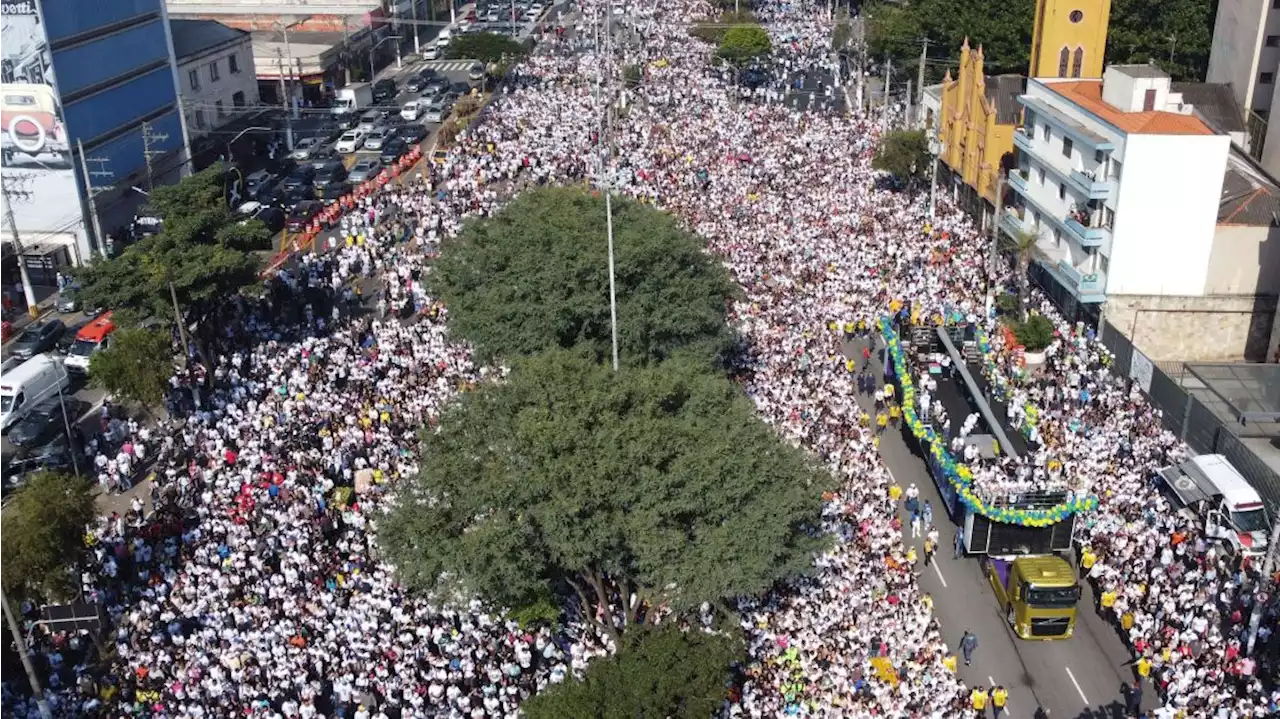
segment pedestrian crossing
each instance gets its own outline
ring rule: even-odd
[[[467,70],[479,61],[474,60],[432,60],[419,62],[414,69],[432,69],[438,72],[455,72]]]

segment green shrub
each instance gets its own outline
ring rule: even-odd
[[[1039,314],[1034,314],[1024,322],[1017,324],[1014,328],[1015,336],[1028,352],[1037,352],[1043,350],[1053,342],[1055,329],[1052,322],[1044,316]]]
[[[1009,314],[1016,312],[1019,303],[1019,299],[1017,295],[1012,293],[1002,293],[997,300],[997,307],[1002,313]]]
[[[548,593],[539,595],[523,606],[512,610],[509,615],[518,623],[521,628],[526,630],[537,625],[549,625],[554,624],[558,621],[560,614],[560,609],[552,596]]]

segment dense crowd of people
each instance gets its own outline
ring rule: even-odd
[[[842,482],[824,505],[825,526],[840,539],[805,580],[739,606],[750,655],[724,708],[726,716],[963,717],[977,713],[914,570],[917,559],[898,516],[901,494],[878,453],[867,367],[852,349],[873,338],[876,320],[896,306],[922,318],[956,313],[987,324],[985,244],[970,220],[945,204],[932,220],[922,199],[883,188],[869,164],[881,118],[847,112],[799,111],[774,94],[746,104],[711,63],[709,46],[687,33],[687,20],[715,14],[704,0],[658,0],[629,6],[614,48],[606,56],[584,33],[547,37],[538,51],[515,68],[476,126],[463,133],[443,163],[363,201],[318,249],[270,279],[262,297],[229,299],[208,359],[212,391],[194,395],[191,381],[176,381],[175,424],[148,437],[146,453],[156,459],[149,516],[138,501],[127,515],[106,516],[88,531],[96,566],[83,577],[88,597],[105,605],[112,622],[110,671],[90,672],[82,636],[31,631],[51,678],[49,694],[59,716],[270,717],[515,717],[521,700],[575,673],[613,646],[571,614],[559,629],[525,630],[477,598],[407,596],[379,557],[376,530],[399,478],[415,472],[414,437],[456,393],[505,370],[473,365],[468,350],[447,337],[448,309],[424,292],[422,281],[439,246],[469,216],[491,214],[524,185],[606,179],[622,193],[670,211],[708,242],[745,290],[729,313],[751,350],[737,374],[767,423],[821,459]],[[1059,336],[1040,375],[1001,377],[1013,406],[1037,408],[1037,462],[1052,456],[1067,479],[1089,478],[1103,505],[1081,523],[1082,567],[1136,651],[1139,673],[1158,683],[1170,707],[1194,716],[1262,717],[1276,705],[1239,643],[1258,571],[1216,552],[1152,490],[1149,471],[1182,455],[1143,399],[1105,372],[1105,349],[1060,320]],[[831,24],[810,2],[767,0],[756,4],[790,72],[822,71],[830,61]],[[626,65],[641,68],[642,80],[627,86],[608,157],[597,146],[610,89]],[[34,708],[5,685],[5,713],[34,717]],[[581,6],[586,27],[602,24],[609,7],[591,0]],[[1025,480],[992,471],[992,483]],[[994,332],[993,355],[1007,353]],[[923,532],[936,551],[937,530]]]

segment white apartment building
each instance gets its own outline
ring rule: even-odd
[[[1272,123],[1271,116],[1280,88],[1280,0],[1219,0],[1206,80],[1210,83],[1224,83],[1230,86],[1237,102],[1249,116],[1266,123],[1265,128],[1258,121],[1250,122],[1253,137],[1246,146],[1272,176],[1280,175],[1280,118]]]
[[[178,69],[180,99],[192,140],[202,137],[246,113],[256,111],[259,99],[250,33],[209,20],[191,20],[175,19],[170,21]]]
[[[1170,78],[1154,66],[1109,66],[1101,80],[1032,79],[1020,101],[1024,108],[1024,125],[1014,134],[1019,166],[1007,179],[1013,194],[999,222],[1008,235],[1029,231],[1038,236],[1033,275],[1069,316],[1096,322],[1101,316],[1127,333],[1132,326],[1136,342],[1155,359],[1229,358],[1243,355],[1257,319],[1236,305],[1253,304],[1266,283],[1272,293],[1280,265],[1259,248],[1277,242],[1271,220],[1223,221],[1258,214],[1240,202],[1265,196],[1261,204],[1269,206],[1279,193],[1263,172],[1249,172],[1237,156],[1230,161],[1231,137],[1208,127],[1170,86]],[[1224,178],[1232,179],[1230,192],[1224,194]]]

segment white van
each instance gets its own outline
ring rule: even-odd
[[[1182,506],[1182,511],[1187,511],[1203,520],[1206,534],[1210,537],[1222,541],[1231,551],[1257,557],[1266,556],[1271,528],[1271,519],[1259,494],[1224,455],[1211,454],[1196,456],[1179,464],[1161,469],[1158,473]]]
[[[68,374],[61,359],[46,354],[42,354],[31,358],[10,372],[5,372],[0,378],[0,426],[5,432],[45,399],[68,389],[70,382]]]

